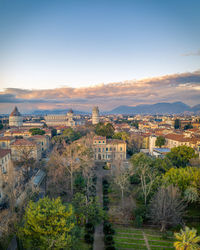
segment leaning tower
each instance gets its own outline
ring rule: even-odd
[[[93,107],[92,112],[92,124],[94,124],[94,125],[99,123],[99,110],[97,106],[95,107]]]

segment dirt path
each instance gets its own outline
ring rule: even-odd
[[[104,239],[103,226],[103,222],[95,227],[95,231],[93,247],[94,250],[104,250]],[[96,191],[97,195],[99,199],[99,201],[101,205],[101,207],[103,202],[102,197],[102,179],[104,175],[104,171],[100,165],[96,171],[97,178]]]
[[[150,246],[149,245],[148,240],[146,236],[144,231],[143,230],[143,235],[147,249],[150,250],[151,250]]]

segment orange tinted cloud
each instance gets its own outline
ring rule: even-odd
[[[65,87],[53,89],[39,90],[33,90],[10,88],[0,93],[1,111],[7,107],[12,103],[17,103],[18,106],[21,106],[22,110],[37,109],[69,108],[71,107],[75,109],[90,110],[93,105],[98,105],[103,110],[109,110],[120,105],[128,105],[135,106],[133,105],[161,102],[183,101],[188,104],[193,105],[198,104],[200,99],[200,71],[195,71],[197,72],[169,75],[165,76],[139,80],[133,80],[121,82],[116,82],[108,84],[101,84],[91,87],[77,88]]]

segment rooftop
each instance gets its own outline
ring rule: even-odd
[[[17,107],[15,106],[14,110],[11,112],[10,116],[21,116],[20,112],[19,112]]]
[[[12,143],[12,145],[17,146],[34,146],[37,144],[33,142],[25,139],[17,139],[16,141]]]
[[[9,149],[0,149],[0,158],[5,157],[3,156],[7,156],[6,155],[11,153],[11,150]]]

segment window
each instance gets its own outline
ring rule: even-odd
[[[98,151],[101,152],[101,148],[99,148]]]
[[[103,142],[104,144],[104,141]]]
[[[96,141],[95,142],[96,144]]]
[[[120,147],[120,151],[122,151],[122,147]]]
[[[110,147],[110,151],[112,151],[112,147]]]
[[[108,148],[106,148],[106,151],[108,151]]]
[[[98,142],[101,143],[101,141]]]
[[[104,152],[104,148],[102,148],[102,152]]]

